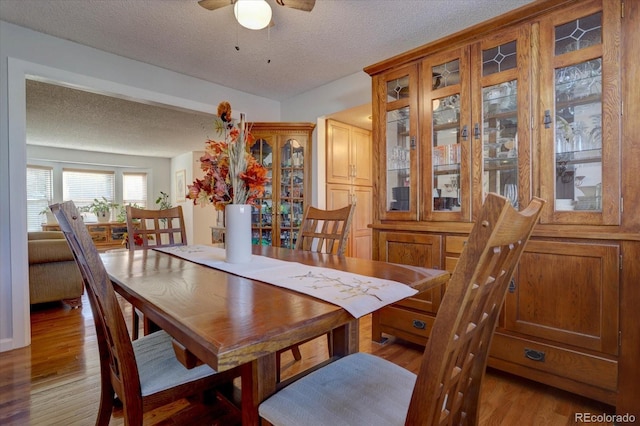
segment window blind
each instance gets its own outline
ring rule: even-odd
[[[108,202],[115,202],[115,173],[111,171],[83,170],[76,169],[63,169],[63,198],[65,201],[72,200],[78,208],[90,205],[95,198],[99,199],[106,198]],[[91,213],[86,213],[84,218],[88,221],[93,221],[98,219]]]
[[[45,221],[45,216],[40,213],[46,210],[53,199],[52,182],[52,167],[47,167],[35,166],[27,165],[27,227],[28,231],[37,231],[42,230],[41,225]]]
[[[145,208],[147,207],[147,173],[135,173],[125,172],[123,175],[123,205],[136,204],[140,207]]]

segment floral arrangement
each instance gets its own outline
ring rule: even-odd
[[[254,204],[256,200],[264,195],[265,184],[268,180],[267,171],[250,153],[249,149],[254,140],[246,126],[244,114],[240,115],[239,123],[231,118],[231,105],[227,102],[221,102],[218,106],[217,115],[214,119],[214,128],[222,140],[208,140],[205,145],[205,154],[200,158],[201,169],[205,172],[204,179],[195,179],[192,185],[188,185],[189,191],[186,198],[192,199],[195,204],[205,205],[212,203],[217,210],[223,210],[227,204]]]
[[[142,246],[143,244],[143,237],[138,233],[134,233],[134,244],[137,246]],[[122,245],[128,246],[129,241],[128,240],[128,234],[126,231],[123,235]],[[147,239],[149,240],[153,240],[154,239],[153,235],[147,235]]]

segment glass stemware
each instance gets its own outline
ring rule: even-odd
[[[505,184],[504,187],[504,191],[503,195],[507,198],[514,208],[518,209],[518,189],[516,184]]]

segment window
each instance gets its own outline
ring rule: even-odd
[[[52,182],[52,168],[46,167],[33,166],[27,165],[27,225],[28,231],[37,231],[41,230],[41,223],[45,222],[42,212],[46,210],[53,199]]]
[[[106,198],[108,202],[115,202],[115,173],[112,171],[103,171],[72,169],[63,169],[63,200],[67,201],[71,199],[78,208],[90,205],[95,198],[99,199]],[[86,222],[97,220],[92,213],[87,213],[85,217]]]
[[[136,204],[143,208],[147,207],[147,173],[129,173],[125,172],[123,175],[123,205]]]

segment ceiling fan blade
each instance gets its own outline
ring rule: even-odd
[[[276,0],[276,3],[283,6],[300,10],[310,12],[314,8],[315,4],[315,0]]]
[[[215,10],[220,8],[226,6],[233,4],[234,3],[230,0],[201,0],[197,3],[204,8],[210,10]]]

